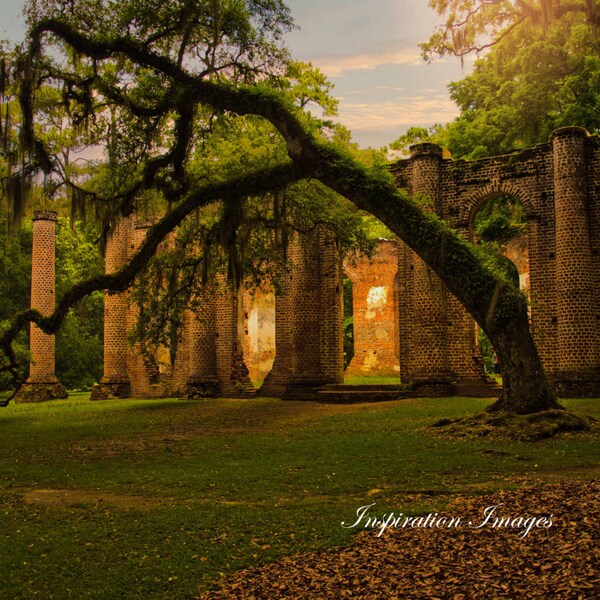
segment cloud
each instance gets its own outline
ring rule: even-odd
[[[318,67],[329,77],[335,77],[351,71],[368,70],[372,70],[384,65],[419,65],[423,62],[419,53],[412,49],[403,49],[399,50],[390,50],[376,54],[363,54],[348,56],[333,56],[316,58],[312,59],[313,64]]]
[[[431,97],[423,96],[405,97],[391,101],[367,103],[356,103],[346,102],[341,104],[339,120],[354,133],[383,132],[390,131],[389,141],[398,136],[400,131],[411,126],[424,126],[436,123],[445,123],[451,121],[459,114],[459,110],[450,99],[436,95]]]

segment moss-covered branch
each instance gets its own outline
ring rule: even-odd
[[[391,178],[375,172],[369,172],[352,158],[313,133],[309,119],[278,94],[262,86],[238,87],[205,80],[188,72],[165,56],[160,56],[129,39],[104,40],[83,35],[59,20],[45,20],[32,31],[31,61],[41,47],[43,34],[51,32],[80,53],[98,60],[124,56],[142,66],[152,68],[172,82],[174,93],[182,94],[188,101],[243,115],[252,114],[262,116],[273,124],[286,142],[289,156],[303,173],[313,177],[349,199],[358,207],[373,214],[404,241],[434,270],[449,289],[462,303],[488,335],[504,366],[504,394],[495,408],[504,408],[517,412],[530,412],[556,407],[557,403],[545,375],[529,330],[526,301],[519,291],[499,278],[482,263],[468,244],[436,217],[424,213],[416,203],[396,189]]]
[[[75,285],[64,294],[51,315],[45,316],[33,308],[19,314],[14,318],[9,328],[3,331],[0,340],[0,349],[7,360],[0,370],[11,372],[15,378],[17,365],[12,346],[13,341],[26,324],[30,322],[36,323],[46,334],[53,334],[58,330],[69,309],[84,297],[96,291],[122,292],[131,286],[137,274],[146,266],[168,234],[176,228],[186,217],[199,208],[211,202],[229,197],[255,195],[263,192],[281,189],[302,178],[302,172],[294,165],[286,164],[241,177],[219,185],[208,185],[198,189],[170,211],[153,226],[149,230],[137,253],[116,273],[100,275]]]

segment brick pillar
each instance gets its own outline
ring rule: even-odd
[[[128,371],[128,341],[127,318],[128,311],[127,292],[113,294],[105,292],[104,305],[104,373],[100,384],[94,387],[91,396],[92,400],[130,397],[131,389]],[[127,261],[131,222],[131,218],[119,218],[113,225],[106,241],[105,264],[105,272],[109,274],[118,271]]]
[[[320,358],[324,384],[343,383],[344,372],[343,349],[343,297],[342,274],[342,261],[334,233],[323,228],[319,228],[318,243],[320,286]]]
[[[286,397],[311,397],[315,390],[327,384],[343,382],[343,317],[341,260],[333,234],[322,227],[318,227],[308,235],[298,235],[291,252],[293,262],[292,301],[293,370]]]
[[[342,276],[341,261],[334,236],[319,226],[308,235],[297,234],[287,250],[291,266],[285,275],[280,278],[276,300],[276,351],[274,364],[260,391],[261,395],[283,395],[287,398],[312,398],[317,389],[327,384],[343,382],[343,329]]]
[[[155,398],[169,395],[169,390],[165,383],[165,378],[159,367],[159,348],[154,346],[143,348],[141,343],[130,344],[130,337],[137,325],[140,313],[140,305],[130,297],[127,302],[126,332],[127,362],[127,369],[131,385],[131,395],[135,398]],[[151,225],[152,220],[141,220],[135,213],[131,218],[131,223],[127,248],[128,253],[127,257],[128,261],[136,254],[144,240]],[[160,246],[156,253],[161,251]]]
[[[428,394],[442,394],[451,392],[449,386],[451,379],[448,364],[447,308],[447,292],[441,281],[419,256],[414,256],[414,305],[410,354],[412,380]],[[411,147],[412,185],[412,194],[422,200],[425,211],[441,214],[441,179],[442,149],[435,144],[423,143]]]
[[[216,295],[213,287],[203,289],[198,293],[194,302],[194,310],[187,313],[185,326],[186,330],[185,334],[187,350],[187,379],[185,387],[185,398],[216,397],[220,395],[221,388],[217,375],[216,340]]]
[[[217,284],[218,288],[215,320],[216,324],[216,372],[221,388],[221,394],[225,396],[247,398],[255,395],[255,389],[250,380],[248,370],[244,362],[243,351],[243,293],[234,290],[232,284],[222,275],[217,277]]]
[[[598,301],[594,292],[595,283],[591,241],[590,207],[588,198],[586,164],[586,145],[587,131],[577,127],[567,127],[556,130],[551,137],[553,152],[556,230],[556,266],[555,279],[557,303],[558,333],[558,370],[555,378],[559,395],[600,395],[600,344],[597,321]]]
[[[344,270],[352,282],[353,313],[354,319],[354,355],[345,372],[345,376],[400,376],[400,367],[398,354],[398,309],[394,292],[394,284],[398,269],[398,244],[391,240],[380,240],[372,258],[360,257],[355,259],[351,257],[345,261]]]
[[[456,384],[454,392],[458,395],[494,396],[495,391],[490,389],[485,371],[484,364],[477,342],[477,332],[475,322],[466,309],[454,295],[448,293],[446,313],[447,318],[448,364],[451,375]],[[466,242],[471,237],[468,228],[455,228],[459,234]],[[448,223],[453,227],[453,223]]]
[[[32,269],[31,284],[31,308],[37,309],[42,315],[49,316],[55,309],[55,233],[57,214],[52,211],[41,210],[34,213],[33,222]],[[67,391],[58,381],[55,375],[55,336],[45,334],[37,325],[30,323],[30,347],[31,357],[29,377],[15,398],[15,402],[38,402],[67,397]]]
[[[403,383],[412,381],[411,366],[411,350],[413,346],[412,333],[412,327],[414,307],[413,299],[414,287],[414,263],[415,253],[403,242],[398,239],[398,273],[395,283],[397,303],[398,343],[398,351],[400,366],[400,376]]]

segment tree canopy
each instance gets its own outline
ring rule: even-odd
[[[483,53],[476,61],[471,74],[449,86],[450,95],[460,109],[460,116],[453,122],[435,132],[433,140],[443,142],[455,158],[476,158],[504,153],[546,142],[550,133],[560,126],[581,126],[592,132],[600,131],[600,50],[599,25],[600,5],[595,1],[568,2],[563,0],[504,1],[470,0],[431,0],[430,5],[446,20],[422,46],[425,59],[450,54],[463,58],[470,53]]]
[[[505,368],[504,393],[493,409],[525,413],[558,406],[545,376],[529,331],[526,298],[510,283],[483,264],[474,249],[435,216],[423,213],[419,205],[397,189],[391,176],[377,160],[370,167],[358,162],[352,150],[339,145],[340,136],[322,120],[307,113],[306,93],[293,93],[294,87],[282,82],[287,62],[275,43],[283,28],[291,26],[282,2],[234,1],[109,2],[83,1],[66,3],[58,2],[31,3],[30,41],[19,62],[23,163],[44,172],[47,181],[57,177],[55,157],[35,126],[39,107],[36,98],[42,82],[61,91],[61,104],[67,122],[106,141],[107,158],[89,184],[70,184],[110,216],[127,215],[153,202],[160,218],[151,228],[136,254],[116,273],[97,276],[76,285],[62,295],[52,316],[45,317],[31,309],[15,317],[0,339],[7,361],[3,369],[14,370],[16,362],[11,344],[25,324],[32,320],[48,333],[56,331],[70,307],[95,290],[123,291],[129,287],[168,235],[189,218],[219,201],[230,251],[235,251],[241,210],[251,210],[252,198],[280,194],[312,180],[336,193],[323,212],[328,214],[338,197],[348,198],[357,208],[373,214],[420,255],[477,320],[495,346]],[[261,134],[260,152],[272,145],[268,160],[253,161],[248,151],[227,157],[233,163],[218,163],[220,156],[202,154],[215,128],[229,122],[242,129],[257,126]],[[89,30],[90,18],[102,13],[104,27]]]

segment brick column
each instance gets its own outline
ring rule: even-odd
[[[414,256],[414,306],[410,354],[412,380],[427,394],[443,394],[451,392],[449,386],[451,378],[448,366],[447,309],[446,290],[441,281],[419,256]],[[425,211],[441,214],[441,177],[442,149],[435,144],[423,143],[411,147],[412,177],[412,194],[422,200]]]
[[[594,294],[595,283],[591,241],[590,209],[588,196],[586,170],[586,145],[587,131],[577,127],[567,127],[556,130],[551,137],[553,152],[556,229],[556,270],[555,275],[558,327],[558,370],[555,378],[559,395],[600,395],[600,343],[597,324],[598,300]]]
[[[31,285],[31,308],[37,309],[42,315],[49,316],[55,309],[55,233],[57,214],[52,211],[41,210],[34,213],[33,222],[32,266]],[[45,334],[37,325],[30,323],[30,350],[31,354],[30,371],[27,381],[21,388],[15,399],[16,402],[38,402],[67,397],[67,391],[58,381],[55,375],[55,336]]]
[[[215,290],[211,287],[202,289],[198,294],[194,303],[195,310],[187,312],[186,319],[187,365],[187,379],[185,387],[185,397],[189,398],[210,397],[215,397],[219,396],[221,388],[217,375],[216,348],[216,297]]]
[[[478,396],[493,396],[498,391],[490,387],[477,341],[477,334],[475,322],[466,309],[454,295],[448,293],[446,310],[447,322],[448,356],[448,364],[453,381],[456,383],[454,391],[455,395]],[[462,227],[457,227],[450,221],[449,223],[466,242],[470,237],[469,229]]]
[[[292,295],[292,303],[290,308],[292,312],[293,368],[286,397],[293,398],[308,398],[314,395],[315,390],[327,384],[343,382],[343,317],[341,260],[333,234],[322,227],[318,227],[308,235],[298,235],[290,251],[293,262]]]
[[[215,315],[216,333],[216,372],[221,388],[221,395],[232,397],[248,398],[255,396],[255,389],[250,380],[248,369],[244,363],[243,348],[243,292],[234,290],[233,285],[222,275],[218,275],[217,280],[216,311]]]
[[[343,383],[343,321],[341,261],[333,235],[322,228],[318,227],[308,235],[297,234],[291,243],[288,251],[291,267],[280,280],[276,300],[276,352],[274,364],[261,389],[261,394],[283,395],[291,399],[306,399],[314,397],[316,390],[329,383]]]
[[[344,372],[343,349],[343,297],[342,274],[342,261],[334,233],[323,228],[319,228],[318,243],[320,287],[320,358],[324,384],[336,383],[343,383]]]
[[[131,389],[128,370],[127,292],[114,294],[105,293],[104,304],[104,373],[100,384],[94,387],[91,396],[92,400],[130,397]],[[105,268],[105,273],[115,273],[127,262],[131,220],[130,218],[119,218],[113,225],[106,241]]]

